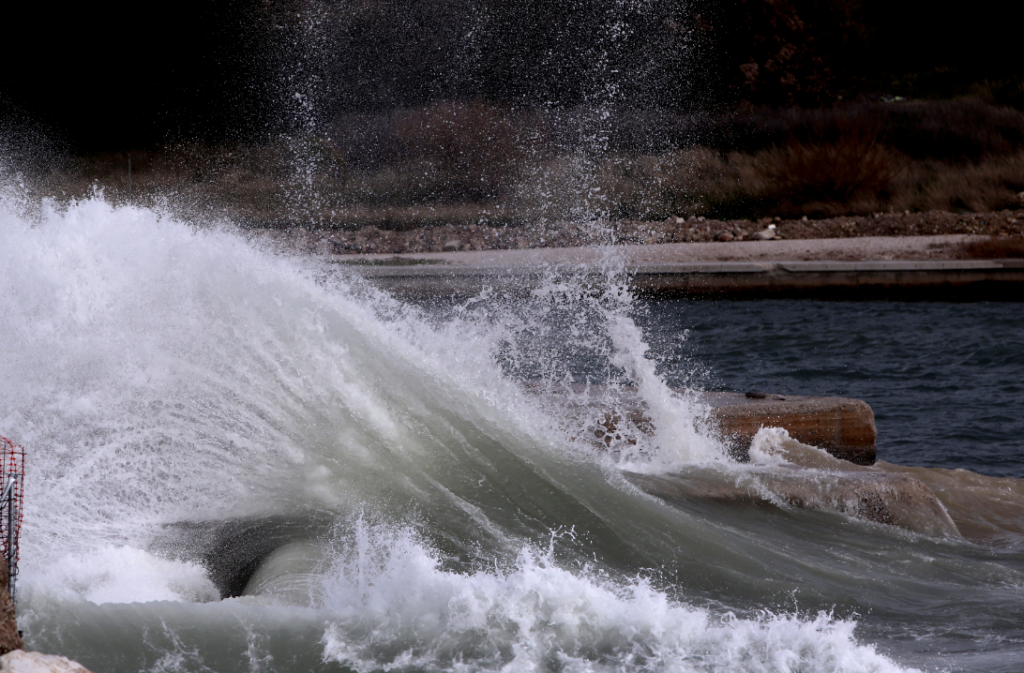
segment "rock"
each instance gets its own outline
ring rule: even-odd
[[[717,241],[728,242],[732,241],[736,238],[731,232],[722,230],[718,232],[715,237]]]
[[[92,673],[80,664],[65,657],[21,650],[16,650],[0,656],[0,672],[5,673]]]

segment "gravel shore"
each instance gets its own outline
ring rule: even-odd
[[[984,213],[953,213],[942,211],[914,213],[885,213],[814,220],[763,219],[759,221],[672,217],[660,222],[619,220],[606,223],[551,223],[498,228],[478,225],[446,226],[396,231],[367,227],[355,230],[337,230],[300,227],[252,230],[255,236],[268,239],[291,251],[312,254],[352,255],[531,249],[536,248],[568,248],[594,244],[631,245],[717,242],[730,245],[753,240],[793,240],[966,235],[972,237],[1019,237],[1024,235],[1024,209]],[[956,258],[978,256],[963,246],[958,247],[952,244],[936,248],[933,256]]]

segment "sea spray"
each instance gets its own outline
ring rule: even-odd
[[[22,623],[31,647],[63,651],[98,670],[253,670],[267,665],[282,671],[338,665],[387,670],[408,659],[408,668],[482,670],[508,666],[558,669],[773,670],[886,670],[890,663],[852,640],[852,622],[814,617],[758,617],[754,607],[794,583],[790,532],[775,540],[753,534],[761,523],[670,508],[637,492],[619,475],[614,459],[578,436],[589,420],[568,418],[568,406],[521,385],[516,325],[542,325],[543,320],[492,311],[485,321],[475,309],[443,321],[343,279],[325,280],[317,266],[259,251],[228,229],[195,229],[150,209],[113,207],[99,196],[31,219],[6,206],[0,231],[2,337],[0,421],[31,453],[24,542]],[[379,563],[352,577],[352,547],[299,526],[262,575],[252,575],[252,595],[217,602],[205,577],[198,538],[168,550],[166,536],[242,518],[255,520],[312,510],[344,522],[363,509],[385,522],[363,534]],[[643,394],[663,392],[627,319],[628,303],[563,277],[564,297],[586,296],[594,321],[569,321],[569,330],[605,357],[605,391],[629,383]],[[270,565],[318,590],[274,593]],[[633,461],[660,449],[642,437]],[[677,447],[674,465],[701,459]],[[582,305],[554,302],[566,316]],[[552,529],[574,532],[549,544]]]
[[[602,455],[567,434],[554,400],[536,398],[503,373],[495,353],[517,336],[503,323],[467,315],[446,325],[430,325],[418,312],[371,291],[369,300],[354,297],[344,283],[325,289],[302,264],[254,250],[236,235],[217,229],[196,230],[150,210],[113,206],[96,197],[60,211],[50,207],[38,223],[6,211],[3,379],[4,425],[18,429],[21,442],[47,448],[35,468],[56,491],[35,490],[36,502],[66,502],[59,510],[35,506],[38,536],[70,536],[70,553],[106,539],[145,549],[156,526],[184,519],[236,517],[299,508],[341,508],[384,503],[395,512],[416,507],[454,539],[464,535],[467,524],[500,547],[510,539],[602,518],[579,498],[599,484],[613,499],[625,497],[601,476]],[[582,340],[607,338],[586,336],[587,324],[575,324]],[[27,554],[53,546],[27,544]],[[592,305],[591,315],[602,319],[601,305]],[[575,436],[589,420],[575,419]]]

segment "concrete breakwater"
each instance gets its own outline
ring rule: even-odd
[[[823,450],[833,457],[857,465],[875,464],[877,432],[873,410],[866,402],[850,398],[797,396],[751,391],[746,393],[724,392],[699,393],[694,401],[708,408],[708,416],[698,422],[706,425],[706,430],[722,438],[732,457],[741,462],[747,462],[752,441],[762,428],[782,428],[794,440]],[[630,436],[638,433],[651,434],[654,423],[631,390],[619,391],[610,403],[605,396],[608,391],[597,385],[585,389],[581,386],[575,393],[588,392],[576,413],[594,419],[593,432],[598,443],[608,445],[617,440],[630,441]]]
[[[596,281],[610,262],[623,273],[635,292],[652,297],[806,298],[857,299],[1024,300],[1024,259],[959,259],[957,251],[980,237],[958,236],[875,237],[834,239],[745,241],[741,243],[679,243],[476,251],[423,252],[390,255],[360,254],[326,255],[327,260],[405,298],[472,297],[486,288],[505,293],[525,293],[541,286],[552,273],[593,274]]]
[[[9,572],[6,560],[0,564],[0,655],[24,648],[24,643],[16,623],[15,606],[9,594]]]
[[[625,269],[631,287],[640,294],[660,298],[691,297],[770,298],[986,300],[1024,301],[1024,260],[893,260],[889,261],[775,261],[753,262],[647,262],[628,264]],[[488,288],[511,293],[526,293],[542,285],[547,273],[559,268],[495,264],[449,265],[442,261],[393,259],[367,260],[365,264],[357,264],[358,260],[342,260],[355,273],[400,296],[409,298],[470,297]],[[565,270],[576,268],[566,263]]]
[[[36,652],[28,652],[23,649],[25,645],[17,623],[15,605],[9,593],[10,579],[8,566],[5,560],[0,565],[0,673],[91,673],[85,667],[64,657]]]
[[[802,443],[821,448],[833,456],[860,465],[870,465],[875,462],[877,431],[871,407],[865,401],[838,397],[812,397],[757,393],[706,393],[701,397],[711,408],[711,416],[719,432],[741,460],[746,459],[752,439],[762,427],[783,427],[792,438]]]

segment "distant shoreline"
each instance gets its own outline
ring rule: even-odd
[[[1024,257],[1024,212],[1023,208],[986,213],[953,213],[942,211],[911,213],[881,213],[810,220],[800,219],[763,218],[758,221],[671,217],[659,222],[620,220],[576,224],[554,223],[498,227],[483,225],[446,225],[395,231],[369,226],[353,230],[335,230],[310,226],[293,226],[248,229],[249,235],[269,240],[292,252],[340,256],[357,255],[388,255],[549,248],[569,248],[592,245],[643,245],[673,243],[727,243],[723,251],[740,245],[726,257],[733,257],[750,241],[781,240],[842,239],[872,237],[964,236],[971,237],[934,248],[924,248],[903,259],[995,259]],[[880,259],[876,257],[841,256],[833,259]]]
[[[999,241],[1024,242],[1024,237],[995,238],[966,235],[932,236],[873,236],[821,239],[789,239],[736,242],[706,242],[467,251],[350,255],[325,254],[316,256],[334,268],[330,273],[352,274],[408,299],[469,298],[483,294],[524,295],[549,284],[552,272],[591,276],[598,282],[609,268],[638,294],[653,298],[722,298],[749,299],[772,298],[927,301],[1024,301],[1024,259],[1000,253]],[[991,258],[966,258],[968,252],[995,252]]]

